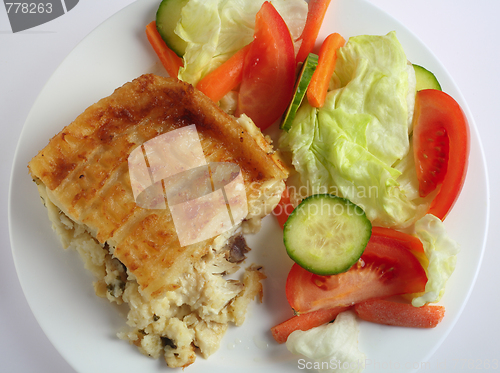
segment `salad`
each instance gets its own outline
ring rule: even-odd
[[[436,327],[444,316],[444,306],[429,304],[438,302],[455,267],[459,245],[448,236],[443,222],[459,195],[465,179],[469,150],[469,130],[465,116],[456,101],[442,90],[436,77],[429,71],[408,61],[394,31],[384,35],[329,35],[324,41],[316,39],[330,1],[277,0],[271,1],[162,0],[155,20],[146,27],[148,38],[168,73],[193,85],[231,114],[249,117],[261,131],[272,134],[280,127],[275,143],[293,172],[275,214],[282,227],[285,246],[289,255],[295,262],[288,276],[285,292],[295,316],[272,328],[273,337],[293,352],[321,362],[336,360],[352,363],[365,360],[357,347],[357,319],[383,324],[410,327]],[[350,364],[351,371],[363,370],[362,364]],[[318,52],[313,48],[317,41],[321,46]]]

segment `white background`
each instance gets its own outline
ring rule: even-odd
[[[369,0],[374,4],[397,19],[422,40],[448,70],[464,96],[475,120],[486,156],[491,193],[491,213],[490,228],[483,263],[471,296],[462,314],[451,333],[429,361],[434,371],[449,372],[470,370],[460,363],[453,369],[458,359],[467,359],[486,370],[485,360],[500,359],[500,323],[498,313],[500,309],[500,278],[498,266],[500,262],[499,197],[500,174],[498,168],[500,153],[499,89],[500,85],[500,21],[500,0]],[[29,111],[41,89],[67,54],[94,28],[132,1],[128,0],[81,0],[73,10],[55,20],[32,29],[12,34],[5,9],[0,5],[0,161],[0,285],[0,372],[73,372],[42,332],[30,310],[18,281],[10,248],[7,213],[9,180],[16,144]]]

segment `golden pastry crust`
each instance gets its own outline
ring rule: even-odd
[[[208,252],[212,239],[183,247],[179,243],[169,209],[151,210],[139,207],[135,202],[131,186],[127,160],[133,150],[152,138],[175,129],[195,124],[207,162],[235,162],[241,169],[246,188],[249,204],[258,199],[264,187],[273,181],[282,181],[287,175],[285,168],[274,154],[266,152],[260,147],[252,135],[232,117],[226,114],[212,101],[189,85],[174,79],[147,74],[115,90],[113,94],[92,105],[73,122],[52,138],[48,145],[33,158],[28,166],[32,176],[37,182],[45,185],[48,195],[54,204],[73,221],[84,226],[101,244],[108,244],[115,257],[119,259],[136,278],[143,294],[154,298],[178,287],[178,277]]]

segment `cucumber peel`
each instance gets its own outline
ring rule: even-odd
[[[290,258],[299,265],[308,271],[320,275],[333,275],[347,271],[356,263],[363,253],[371,235],[372,225],[362,209],[348,200],[329,194],[317,194],[304,199],[290,215],[284,226],[283,234],[285,247]]]
[[[318,57],[316,54],[310,53],[304,62],[302,66],[299,74],[296,80],[295,88],[292,100],[285,113],[282,121],[280,125],[280,129],[287,131],[291,128],[294,119],[296,115],[297,111],[300,106],[302,102],[313,74],[318,64]]]
[[[413,64],[414,69],[416,78],[416,90],[419,91],[425,89],[431,89],[442,90],[440,84],[434,74],[428,70],[421,66]]]
[[[174,31],[181,17],[182,8],[187,4],[188,0],[163,0],[160,4],[156,14],[156,24],[158,32],[169,48],[173,51],[180,57],[184,55],[187,43],[177,35]]]

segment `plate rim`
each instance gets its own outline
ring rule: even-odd
[[[15,207],[12,197],[14,194],[14,182],[15,178],[19,177],[20,168],[21,147],[26,135],[28,124],[30,122],[38,102],[43,95],[53,78],[57,73],[60,68],[81,44],[92,35],[97,33],[111,18],[115,18],[126,9],[137,5],[137,3],[154,3],[150,0],[142,0],[128,5],[124,8],[103,22],[78,43],[53,72],[39,93],[33,104],[23,125],[15,150],[14,157],[11,169],[8,196],[8,212],[9,234],[12,254],[17,273],[24,295],[27,300],[31,310],[42,330],[64,359],[76,370],[76,367],[59,349],[45,329],[37,313],[34,309],[31,300],[27,297],[25,289],[25,281],[21,278],[19,270],[18,256],[15,250],[14,238],[13,237],[12,214]],[[460,102],[462,107],[469,121],[470,128],[474,135],[470,138],[477,143],[478,159],[482,167],[482,172],[484,176],[485,200],[489,203],[490,197],[490,193],[489,174],[484,149],[475,120],[458,86],[444,66],[434,54],[420,39],[417,35],[407,28],[396,19],[375,5],[365,0],[358,0],[376,9],[404,29],[411,37],[416,39],[432,56],[445,72],[453,87],[457,94],[453,95],[456,100]],[[483,230],[482,243],[477,266],[475,269],[472,281],[468,289],[460,308],[453,319],[451,324],[442,335],[439,341],[427,355],[426,359],[433,355],[449,334],[454,327],[468,302],[477,280],[486,249],[490,220],[491,209],[490,204],[486,203],[484,219],[486,223]]]

